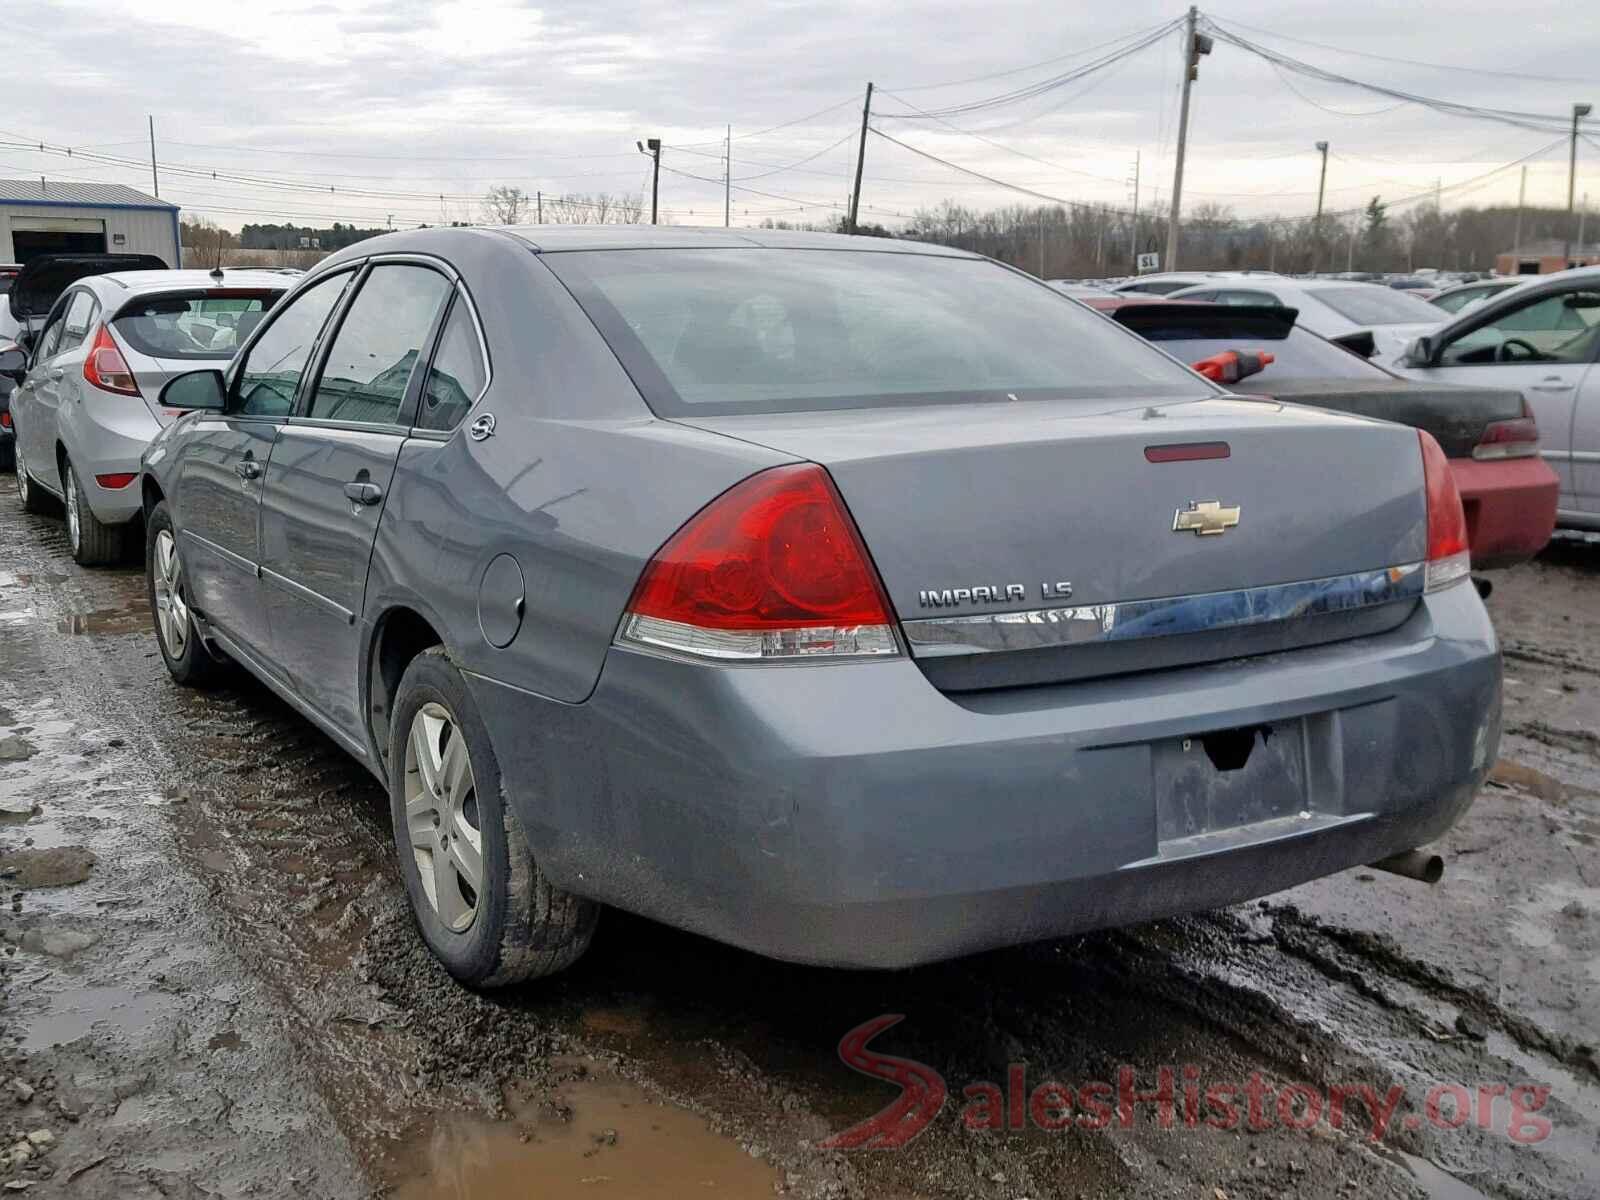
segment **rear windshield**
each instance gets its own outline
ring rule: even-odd
[[[1391,380],[1393,376],[1359,356],[1303,329],[1291,328],[1286,338],[1263,337],[1259,331],[1236,336],[1194,336],[1194,328],[1176,327],[1145,332],[1146,337],[1183,362],[1190,363],[1230,350],[1264,350],[1274,355],[1274,361],[1252,378],[1265,381],[1294,379]]]
[[[1378,285],[1363,285],[1346,288],[1317,289],[1308,293],[1353,323],[1363,326],[1428,323],[1440,323],[1442,319],[1438,308],[1421,299],[1396,290]]]
[[[230,359],[281,293],[263,292],[212,294],[171,294],[131,300],[112,322],[117,332],[133,350],[152,357],[168,359]]]
[[[633,250],[546,254],[543,258],[578,298],[656,412],[665,416],[776,412],[1021,399],[1203,396],[1211,393],[1195,378],[1097,314],[1024,276],[984,260],[890,252],[733,248],[704,250]]]

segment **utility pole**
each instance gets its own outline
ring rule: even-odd
[[[1316,212],[1313,229],[1313,254],[1312,273],[1316,271],[1320,256],[1322,237],[1322,220],[1329,141],[1317,141],[1314,146],[1321,153],[1321,165]]]
[[[648,138],[642,143],[636,141],[636,145],[641,153],[649,154],[653,160],[651,198],[651,224],[655,226],[658,222],[658,192],[661,146],[661,140],[657,138]]]
[[[543,224],[542,207],[542,191],[536,191],[536,223]]]
[[[725,228],[731,226],[731,124],[727,126],[725,144]]]
[[[1347,273],[1353,272],[1354,252],[1357,233],[1359,222],[1352,222],[1348,246],[1347,267]]]
[[[1579,124],[1580,120],[1591,113],[1592,105],[1588,103],[1574,103],[1571,129],[1569,163],[1569,181],[1567,211],[1568,219],[1565,226],[1567,236],[1564,243],[1562,270],[1570,266],[1572,221],[1575,193],[1576,153]]]
[[[1191,6],[1186,17],[1183,43],[1184,71],[1176,150],[1173,190],[1164,269],[1169,271],[1178,270],[1178,251],[1182,185],[1185,160],[1192,83],[1197,79],[1199,57],[1210,54],[1213,47],[1212,39],[1196,32],[1198,12],[1197,7]]]
[[[856,233],[859,202],[864,166],[865,147],[867,138],[874,84],[869,81],[866,87],[854,184],[849,203],[846,232],[852,234]]]
[[[1138,243],[1138,214],[1140,183],[1140,151],[1136,149],[1135,167],[1133,181],[1133,194],[1132,217],[1130,240],[1130,264],[1137,275]]]
[[[159,181],[157,167],[153,120],[153,114],[148,116],[152,179],[155,198],[159,198]]]
[[[1039,221],[1038,278],[1044,279],[1045,275],[1045,210],[1042,205],[1039,211]],[[1588,199],[1585,195],[1585,205]],[[1582,239],[1580,234],[1580,244]]]
[[[1578,234],[1577,238],[1579,255],[1583,257],[1585,249],[1585,230],[1588,201],[1588,194],[1584,192],[1579,212]]]
[[[1521,176],[1513,243],[1513,255],[1520,260],[1520,247],[1522,232],[1526,187],[1527,169],[1525,164],[1521,169]]]

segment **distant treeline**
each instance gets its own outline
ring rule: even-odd
[[[1453,270],[1490,270],[1498,254],[1513,250],[1519,224],[1515,205],[1442,211],[1429,204],[1412,203],[1396,213],[1377,195],[1357,212],[1325,215],[1320,225],[1312,218],[1238,218],[1228,206],[1202,203],[1186,213],[1180,229],[1179,266],[1185,269],[1272,269],[1284,272],[1323,270],[1402,271],[1425,267]],[[1166,252],[1167,210],[1160,203],[1134,217],[1105,205],[1010,206],[982,211],[947,201],[937,207],[916,211],[900,236],[954,246],[984,254],[1049,278],[1133,274],[1136,252]],[[1527,207],[1522,211],[1521,244],[1578,235],[1577,220],[1562,209]],[[842,223],[801,226],[769,221],[771,227],[840,229]],[[1600,240],[1600,218],[1583,229],[1588,241]],[[878,225],[858,232],[895,236]]]

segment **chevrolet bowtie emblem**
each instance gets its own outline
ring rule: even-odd
[[[1241,511],[1239,506],[1224,507],[1219,500],[1194,501],[1185,509],[1175,510],[1173,525],[1173,532],[1193,531],[1197,535],[1218,535],[1239,524]]]

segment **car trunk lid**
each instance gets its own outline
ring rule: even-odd
[[[1399,423],[1425,430],[1435,437],[1449,458],[1470,457],[1491,423],[1524,417],[1523,395],[1517,390],[1417,383],[1402,380],[1290,379],[1268,381],[1264,379],[1236,384],[1233,390],[1243,394],[1267,393],[1280,400]]]
[[[1308,619],[1323,603],[1308,594],[1283,620],[1231,622],[1227,612],[1264,613],[1293,595],[1244,595],[1260,589],[1378,573],[1424,558],[1426,514],[1416,433],[1396,426],[1274,402],[1222,398],[1131,406],[1070,401],[959,405],[683,419],[689,424],[819,462],[830,471],[862,534],[920,664],[938,686],[958,690],[1049,682],[1285,649],[1398,625],[1414,603],[1346,604],[1326,621]],[[1114,607],[1145,601],[1231,596],[1189,608],[1181,624],[1145,616],[1150,639],[1106,638],[1109,654],[1074,645],[1098,618],[1115,624]],[[1011,614],[1014,638],[997,629],[996,614]],[[1022,630],[1028,623],[1064,626],[1054,630]]]
[[[22,267],[13,280],[8,296],[11,312],[21,323],[39,319],[45,316],[64,290],[81,278],[121,271],[164,270],[168,265],[151,254],[60,254],[36,256]]]

